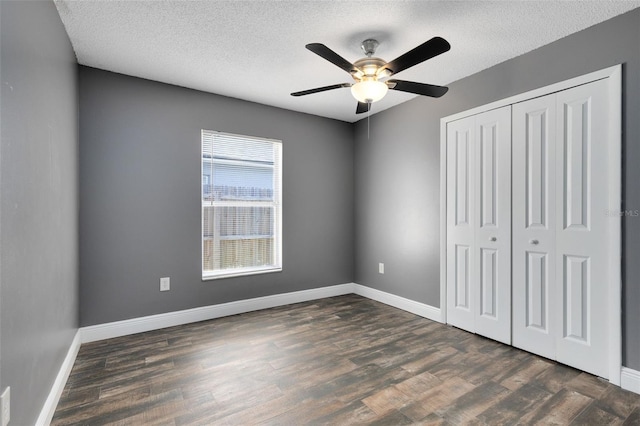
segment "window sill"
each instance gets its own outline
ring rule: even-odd
[[[248,269],[232,269],[214,272],[203,273],[202,277],[202,281],[216,280],[218,279],[236,277],[262,274],[280,272],[282,271],[282,267],[269,266],[271,267],[256,268]]]

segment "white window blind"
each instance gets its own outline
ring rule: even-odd
[[[202,130],[202,279],[209,279],[277,271],[282,269],[282,206],[281,199],[282,145],[280,141]]]

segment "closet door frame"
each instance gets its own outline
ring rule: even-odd
[[[609,152],[608,163],[608,198],[607,203],[609,212],[621,212],[621,125],[622,113],[621,108],[622,64],[520,94],[442,118],[440,124],[440,304],[441,322],[447,323],[447,147],[447,123],[505,106],[550,94],[595,81],[606,79],[608,86],[608,105],[611,120],[608,131]],[[612,214],[610,218],[607,244],[610,255],[609,271],[611,271],[607,305],[608,317],[607,329],[610,342],[608,350],[608,359],[609,381],[613,384],[620,386],[622,362],[621,270],[621,216]]]

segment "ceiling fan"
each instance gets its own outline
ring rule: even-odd
[[[369,111],[371,103],[378,101],[384,97],[389,89],[433,97],[441,97],[448,91],[447,87],[394,79],[388,79],[393,75],[450,50],[450,44],[444,39],[440,37],[435,37],[389,62],[373,56],[379,43],[376,39],[363,40],[361,47],[367,56],[352,64],[329,48],[321,43],[311,43],[304,47],[352,75],[355,83],[347,83],[337,84],[291,93],[292,96],[302,96],[342,88],[350,87],[352,94],[358,102],[355,114],[359,114]]]

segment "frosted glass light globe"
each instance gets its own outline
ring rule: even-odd
[[[351,85],[351,92],[355,99],[363,103],[372,103],[381,100],[386,94],[388,90],[388,86],[382,82],[374,80],[365,80]]]

